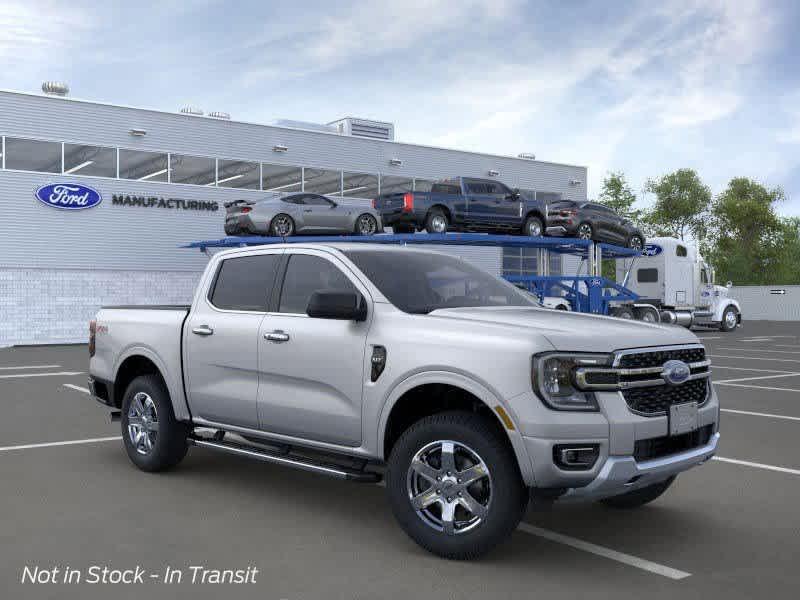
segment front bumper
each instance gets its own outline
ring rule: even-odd
[[[633,457],[609,457],[594,480],[589,485],[577,488],[570,488],[559,500],[566,501],[576,500],[586,501],[611,497],[659,482],[708,461],[716,452],[720,437],[719,432],[713,434],[707,444],[694,449],[665,457],[637,463]]]

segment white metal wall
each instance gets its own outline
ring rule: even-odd
[[[730,291],[730,296],[738,300],[741,305],[743,320],[761,320],[796,321],[800,320],[800,285],[777,285],[775,286],[734,286]]]

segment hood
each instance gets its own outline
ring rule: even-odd
[[[454,319],[517,327],[542,336],[548,340],[556,350],[567,351],[609,352],[630,348],[700,343],[697,337],[690,331],[681,326],[644,323],[640,321],[626,320],[609,317],[535,308],[517,307],[480,307],[468,308],[440,309],[430,312],[429,316],[447,319]]]

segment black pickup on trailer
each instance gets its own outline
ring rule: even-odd
[[[380,212],[384,226],[391,226],[396,233],[410,233],[423,229],[431,233],[444,233],[448,231],[478,231],[504,233],[518,233],[523,235],[538,236],[545,235],[547,207],[545,202],[537,200],[534,193],[512,189],[494,179],[458,178],[434,182],[430,192],[415,192],[383,194],[373,201],[373,207]]]

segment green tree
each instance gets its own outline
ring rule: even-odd
[[[716,197],[711,208],[710,233],[707,245],[709,258],[719,274],[721,281],[730,280],[740,284],[788,283],[787,278],[797,279],[795,256],[798,245],[798,234],[797,221],[792,219],[781,220],[775,209],[775,204],[785,199],[781,188],[768,189],[761,184],[749,178],[739,177],[731,180],[725,190]]]
[[[706,219],[712,196],[710,188],[704,184],[696,172],[692,169],[684,168],[655,179],[648,179],[643,191],[655,194],[656,200],[652,208],[644,214],[644,225],[650,235],[664,235],[677,237],[683,240],[690,235],[697,241],[701,241],[707,234]]]
[[[598,198],[598,201],[621,215],[632,220],[637,221],[641,215],[641,211],[632,208],[637,199],[626,179],[623,172],[608,172],[604,180],[602,190]]]

